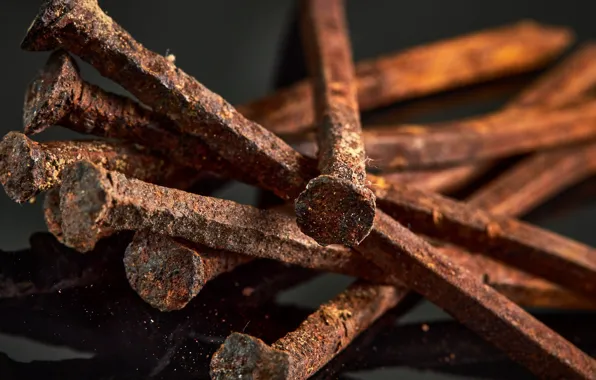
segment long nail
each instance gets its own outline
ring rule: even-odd
[[[583,141],[590,138],[596,138],[596,128],[592,128],[596,121],[596,101],[586,101],[581,104],[563,109],[543,109],[543,107],[511,109],[469,119],[441,123],[435,126],[421,125],[404,125],[364,130],[366,150],[379,168],[388,169],[394,168],[439,166],[479,160],[492,159]],[[386,157],[392,157],[389,162]]]
[[[99,237],[118,230],[147,229],[235,252],[272,257],[306,266],[319,267],[346,273],[345,267],[367,279],[384,278],[378,273],[373,274],[363,269],[371,265],[365,261],[353,267],[356,257],[346,250],[335,251],[328,247],[320,247],[299,233],[292,221],[279,214],[269,213],[223,200],[192,198],[182,192],[127,179],[119,173],[109,173],[88,163],[79,163],[67,170],[61,190],[62,225],[67,242],[83,250],[91,248]],[[357,249],[365,257],[389,271],[394,284],[403,283],[425,296],[455,316],[469,327],[539,374],[545,371],[563,376],[592,373],[592,362],[574,347],[538,323],[505,298],[489,288],[468,271],[460,268],[411,232],[378,210],[376,227]],[[288,245],[293,249],[289,258],[282,257]],[[500,327],[498,335],[486,328],[493,325]],[[322,263],[326,258],[332,258],[334,264]],[[509,348],[511,341],[520,342]]]
[[[363,282],[358,282],[330,301],[324,304],[301,324],[299,328],[269,346],[257,338],[242,333],[232,333],[212,357],[210,373],[213,379],[263,378],[274,379],[307,379],[347,346],[355,337],[369,326],[386,311],[397,304],[407,292],[402,288],[374,286]]]
[[[588,142],[537,153],[521,161],[503,175],[496,178],[490,183],[467,199],[468,204],[481,209],[489,210],[494,214],[517,216],[530,210],[561,191],[596,173],[596,142]]]
[[[437,169],[423,170],[418,170],[390,173],[377,177],[386,183],[401,183],[428,191],[442,193],[442,194],[454,192],[460,189],[476,179],[486,172],[491,164],[487,162],[476,163]],[[372,182],[372,186],[375,187],[375,182]]]
[[[176,132],[176,126],[169,120],[154,113],[149,109],[126,97],[104,91],[99,87],[84,81],[81,77],[78,66],[72,57],[64,51],[58,50],[51,55],[45,66],[27,88],[23,112],[24,132],[29,135],[41,132],[54,125],[60,125],[80,133],[109,138],[126,140],[146,146],[160,152],[181,165],[189,166],[197,170],[214,172],[226,177],[236,177],[241,180],[245,179],[239,170],[232,169],[230,165],[215,153],[200,139],[192,136],[184,136]]]
[[[167,59],[144,48],[102,11],[95,0],[55,0],[44,3],[38,16],[30,28],[21,47],[30,50],[41,50],[59,47],[67,49],[91,64],[103,75],[116,81],[156,112],[174,121],[181,132],[200,138],[215,152],[234,166],[241,168],[249,168],[251,176],[263,187],[286,199],[294,199],[304,188],[309,180],[317,174],[312,162],[296,152],[287,144],[271,132],[244,117],[225,100],[179,69]],[[333,226],[341,227],[340,231],[329,231],[330,236],[351,236],[350,231],[368,231],[373,221],[360,220],[345,214],[338,214]],[[316,231],[305,231],[312,236],[317,237]],[[322,206],[332,208],[333,204]],[[334,243],[345,243],[340,240]]]
[[[15,132],[9,132],[0,143],[0,181],[9,197],[19,203],[27,201],[41,192],[48,190],[60,184],[60,174],[64,167],[76,161],[87,160],[103,166],[109,169],[123,172],[130,176],[154,183],[165,184],[178,186],[197,179],[199,174],[190,169],[180,168],[142,148],[130,145],[100,141],[85,140],[79,141],[59,141],[43,143],[34,142],[21,133]]]
[[[525,307],[539,308],[592,310],[596,309],[596,300],[580,296],[552,283],[493,259],[479,254],[470,254],[456,247],[448,246],[440,246],[439,251],[447,256],[456,264],[467,269],[477,277],[479,281],[484,282],[518,305]]]
[[[162,311],[170,311],[182,309],[197,295],[208,281],[225,272],[230,271],[238,266],[251,260],[249,256],[213,250],[195,245],[191,243],[146,231],[138,231],[127,249],[124,258],[124,264],[128,281],[141,298],[154,307]]]
[[[593,248],[539,228],[513,219],[495,215],[467,204],[416,189],[402,186],[394,186],[389,189],[377,189],[377,201],[380,207],[399,222],[416,232],[492,256],[513,266],[522,269],[591,298],[596,297],[596,258],[593,254]]]
[[[404,50],[378,58],[356,63],[356,73],[359,105],[361,110],[365,111],[396,102],[457,88],[509,75],[530,71],[543,66],[560,54],[573,40],[572,33],[567,29],[542,25],[532,21],[525,21],[514,24],[486,30]],[[310,81],[303,81],[238,108],[242,114],[280,135],[304,132],[314,124],[313,93]]]
[[[586,43],[579,48],[568,58],[561,64],[551,70],[534,84],[511,101],[508,107],[513,108],[540,106],[551,108],[561,107],[580,100],[593,88],[596,81],[596,43]]]
[[[313,83],[315,104],[315,117],[318,130],[318,165],[321,175],[309,181],[305,189],[296,200],[297,221],[300,228],[314,238],[322,245],[340,242],[346,245],[356,245],[369,234],[375,214],[375,196],[366,186],[365,154],[361,136],[361,128],[351,50],[342,0],[303,1],[303,34]],[[343,219],[347,215],[357,221],[360,228],[342,228]]]
[[[513,359],[526,366],[538,376],[547,376],[589,379],[596,376],[596,365],[593,360],[570,343],[552,331],[500,294],[475,278],[474,274],[460,267],[446,256],[435,250],[423,240],[382,212],[378,210],[373,231],[356,249],[377,265],[392,271],[393,275],[411,289],[422,295],[445,310],[459,321],[504,351]]]
[[[294,222],[292,217],[278,212],[269,212],[229,201],[186,193],[182,191],[158,186],[127,178],[118,172],[109,172],[88,162],[79,162],[65,171],[61,188],[60,205],[65,242],[80,251],[89,251],[101,237],[107,236],[118,230],[140,230],[147,229],[153,232],[181,238],[212,248],[259,257],[268,258],[309,268],[337,272],[375,280],[382,274],[381,270],[350,249],[336,246],[323,247],[301,232]]]

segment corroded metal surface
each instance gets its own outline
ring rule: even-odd
[[[272,133],[244,117],[220,96],[212,92],[193,78],[178,68],[168,59],[145,48],[101,10],[96,0],[57,0],[45,2],[22,43],[22,47],[27,50],[51,50],[61,47],[77,55],[95,67],[103,76],[113,79],[158,113],[172,120],[180,132],[200,138],[214,151],[231,164],[241,168],[247,168],[263,187],[272,190],[285,199],[292,199],[300,193],[310,178],[314,176],[303,158]]]
[[[297,223],[301,229],[322,244],[342,243],[348,245],[356,245],[366,237],[372,227],[375,213],[375,196],[366,186],[365,156],[358,104],[356,97],[356,85],[350,44],[342,0],[302,1],[302,10],[303,38],[313,83],[315,116],[318,133],[318,165],[321,175],[308,183],[305,189],[296,200]],[[346,224],[346,218],[356,222]]]
[[[333,299],[322,305],[316,312],[312,314],[296,329],[269,346],[256,338],[245,334],[235,333],[229,336],[212,358],[210,375],[215,379],[277,379],[300,380],[309,378],[330,360],[340,352],[355,338],[389,309],[396,305],[407,293],[406,289],[387,286],[377,286],[362,282],[357,282]]]
[[[356,248],[366,257],[381,267],[392,271],[393,275],[411,289],[419,293],[451,314],[459,321],[507,353],[510,357],[526,366],[537,375],[543,377],[592,379],[596,374],[596,363],[580,350],[536,320],[522,309],[476,278],[472,274],[432,248],[429,244],[395,221],[381,211],[377,211],[375,227],[369,236]]]
[[[368,110],[400,101],[423,96],[508,75],[530,71],[543,66],[560,54],[573,40],[572,34],[568,29],[548,26],[525,20],[516,24],[486,30],[404,50],[400,52],[360,62],[355,66],[360,110]],[[308,81],[302,81],[262,99],[237,107],[241,113],[278,134],[298,133],[310,129],[315,120],[312,87]]]
[[[444,122],[433,125],[405,125],[368,129],[363,132],[367,152],[380,168],[428,167],[497,158],[583,141],[589,138],[596,138],[596,129],[592,127],[596,121],[596,101],[587,101],[575,106],[562,109],[545,109],[541,107],[508,109],[490,114],[458,121]]]
[[[198,294],[206,283],[220,274],[230,271],[238,266],[251,260],[249,256],[220,251],[216,251],[181,240],[147,231],[138,231],[126,251],[124,258],[124,264],[128,280],[132,288],[138,293],[140,297],[152,306],[162,311],[170,311],[182,309]]]
[[[509,108],[526,107],[540,105],[546,107],[554,108],[567,105],[580,100],[593,89],[596,79],[596,43],[586,43],[579,48],[562,63],[553,69],[552,69],[529,88],[522,92],[510,102]]]
[[[481,209],[436,194],[426,193],[417,189],[401,186],[393,186],[388,189],[378,189],[378,202],[380,208],[415,232],[456,244],[471,250],[487,254],[512,265],[580,293],[592,299],[596,299],[596,258],[593,248],[551,232],[511,218],[495,215]]]
[[[596,143],[588,142],[537,153],[521,161],[503,175],[497,178],[467,199],[467,203],[476,207],[488,210],[496,214],[516,216],[539,205],[554,195],[588,177],[596,172]]]
[[[246,180],[240,169],[235,169],[215,153],[199,138],[181,135],[171,121],[155,114],[149,109],[126,97],[107,92],[98,87],[82,80],[76,61],[64,51],[59,50],[51,55],[46,65],[28,87],[23,110],[23,118],[25,133],[29,135],[41,132],[54,125],[61,125],[77,132],[102,137],[126,140],[154,149],[180,164],[202,171],[211,171],[223,176]]]
[[[25,202],[41,192],[48,190],[60,184],[60,175],[63,169],[68,165],[78,161],[85,160],[101,165],[109,169],[125,173],[129,176],[154,183],[176,186],[192,183],[198,178],[199,174],[191,169],[187,169],[171,163],[166,159],[155,155],[144,148],[132,145],[103,141],[86,140],[76,141],[57,141],[42,143],[34,142],[19,132],[9,132],[0,143],[0,181],[9,197],[17,202]]]
[[[147,229],[153,232],[181,238],[212,248],[259,257],[269,258],[310,268],[348,274],[374,280],[382,274],[381,270],[352,250],[338,246],[323,247],[301,232],[291,217],[279,212],[271,212],[221,199],[190,194],[183,191],[154,185],[133,179],[129,179],[117,172],[108,172],[93,164],[82,162],[70,167],[64,176],[64,181],[61,187],[60,204],[65,243],[83,252],[92,249],[98,240],[119,230],[140,230]]]

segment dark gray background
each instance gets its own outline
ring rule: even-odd
[[[156,52],[175,54],[178,66],[233,103],[238,104],[263,95],[272,89],[277,68],[276,59],[279,55],[287,26],[292,17],[293,0],[221,0],[217,1],[145,0],[141,1],[103,0],[100,5],[139,41]],[[596,37],[594,19],[595,1],[502,0],[498,1],[428,0],[407,1],[348,1],[348,14],[355,59],[361,59],[447,37],[530,18],[547,23],[566,25],[574,28],[581,42]],[[5,0],[0,3],[0,44],[3,54],[0,64],[2,76],[1,100],[2,114],[2,134],[12,130],[21,130],[21,108],[25,87],[37,70],[44,64],[47,54],[20,52],[19,45],[41,2],[29,0]],[[34,204],[16,205],[3,194],[0,198],[0,250],[12,250],[27,247],[30,233],[45,229],[41,212],[41,199]],[[596,238],[591,234],[595,209],[593,203],[576,209],[575,213],[549,217],[541,221],[541,225],[590,244],[596,244]],[[305,289],[298,289],[290,298],[312,305],[324,300],[346,283],[346,279],[326,278]],[[221,195],[243,202],[253,201],[254,192],[246,187],[233,187]],[[84,65],[83,72],[85,77],[109,90],[123,92],[117,85],[98,76],[94,70]],[[436,310],[426,306],[406,319],[445,317]],[[54,129],[37,137],[41,140],[71,137],[75,134],[59,129]],[[465,113],[474,113],[498,107],[498,102],[465,109]],[[0,349],[21,344],[5,337],[0,342]],[[394,378],[398,372],[388,373],[381,372],[366,378]],[[399,371],[400,375],[416,376],[410,371]],[[452,116],[446,113],[437,118]]]

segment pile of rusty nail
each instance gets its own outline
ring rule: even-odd
[[[44,210],[48,228],[62,243],[81,252],[91,252],[99,240],[121,231],[137,231],[124,256],[128,282],[145,301],[164,312],[184,308],[209,280],[255,258],[268,258],[313,269],[352,275],[360,280],[309,316],[298,328],[272,344],[242,333],[231,334],[211,359],[211,377],[218,379],[304,379],[313,375],[389,309],[401,303],[411,291],[419,293],[536,374],[538,377],[596,379],[596,361],[527,313],[522,307],[593,309],[596,304],[596,254],[591,247],[514,219],[561,191],[596,172],[596,102],[589,92],[596,83],[596,45],[583,45],[498,112],[437,125],[398,125],[361,129],[360,111],[541,68],[558,58],[574,40],[570,30],[526,21],[437,42],[353,64],[342,0],[303,0],[300,14],[305,53],[311,78],[297,83],[270,96],[236,108],[177,67],[174,62],[143,47],[101,9],[96,0],[45,0],[21,46],[28,51],[55,51],[28,89],[24,109],[25,135],[36,134],[55,124],[106,139],[37,143],[17,131],[6,134],[0,146],[0,179],[9,197],[22,203],[46,191]],[[184,191],[211,173],[269,190],[284,201],[294,202],[295,213],[282,208],[266,210]],[[441,195],[471,182],[502,158],[527,155],[511,168],[473,193],[464,203]],[[117,82],[144,104],[107,92],[82,80],[73,55],[94,66],[102,75]],[[287,141],[299,141],[305,152],[317,150],[317,159],[294,150]],[[366,173],[369,165],[382,174]]]

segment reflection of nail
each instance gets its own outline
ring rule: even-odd
[[[356,98],[356,89],[351,49],[342,2],[334,0],[323,0],[315,2],[304,1],[303,34],[306,50],[306,54],[309,58],[314,91],[316,124],[318,128],[318,165],[321,175],[309,181],[305,189],[296,200],[297,223],[301,229],[321,244],[341,243],[350,246],[357,244],[368,235],[374,219],[375,211],[375,196],[366,186],[365,158],[364,147],[362,142],[359,110]],[[352,219],[353,223],[345,224],[346,216]]]
[[[120,268],[122,253],[128,241],[122,236],[110,238],[98,245],[93,255],[81,255],[77,252],[60,244],[50,235],[46,233],[35,233],[30,238],[31,248],[25,251],[13,252],[0,252],[0,298],[24,297],[36,294],[54,293],[73,288],[86,286],[104,280],[117,278],[122,275]]]
[[[60,184],[60,174],[64,167],[76,161],[87,160],[112,170],[120,171],[130,176],[154,183],[173,185],[185,183],[192,178],[197,179],[198,175],[190,169],[184,169],[165,160],[140,147],[118,143],[103,141],[84,140],[80,141],[58,141],[42,143],[34,142],[19,132],[9,132],[0,143],[0,181],[9,197],[17,202],[24,202],[38,194]]]
[[[572,41],[572,33],[567,29],[542,25],[535,22],[524,21],[516,24],[490,29],[413,48],[378,58],[356,63],[356,73],[359,105],[361,110],[368,110],[400,101],[456,88],[516,73],[521,73],[541,67],[560,54]],[[241,113],[278,134],[283,135],[304,132],[314,124],[313,93],[310,81],[302,81],[292,86],[238,108]]]
[[[60,200],[64,238],[67,244],[81,251],[89,251],[100,238],[119,230],[149,230],[153,232],[180,238],[215,249],[259,257],[269,258],[310,268],[331,271],[365,278],[374,281],[382,274],[381,270],[352,250],[336,246],[323,247],[299,231],[292,217],[281,213],[270,212],[230,201],[196,195],[127,178],[120,173],[107,171],[90,163],[81,162],[67,169],[63,177]]]
[[[295,330],[269,346],[259,339],[245,334],[237,333],[230,335],[211,359],[211,376],[215,379],[238,379],[242,378],[269,379],[305,379],[310,377],[340,352],[360,333],[366,329],[386,311],[397,304],[407,292],[406,289],[386,286],[376,286],[359,281],[330,301],[321,306],[316,312],[312,314]]]
[[[216,251],[179,240],[147,231],[138,231],[126,251],[124,262],[127,277],[133,289],[150,305],[162,311],[170,311],[182,309],[198,294],[207,282],[222,273],[230,271],[236,267],[251,260],[248,256],[228,252]]]

